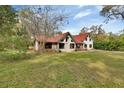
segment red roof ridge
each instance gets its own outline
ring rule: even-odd
[[[85,40],[89,33],[87,32],[81,33],[77,35],[72,35],[68,32],[64,32],[66,33],[62,33],[52,37],[46,37],[46,36],[41,34],[37,34],[35,37],[36,40],[41,41],[45,41],[53,43],[57,43],[58,42],[62,39],[67,35],[69,34],[72,38],[74,41],[74,42],[79,43],[81,43]],[[47,39],[47,40],[46,41],[46,39]]]

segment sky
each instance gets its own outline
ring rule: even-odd
[[[82,5],[66,5],[64,6],[58,6],[61,8],[65,10],[65,12],[69,14],[69,19],[68,17],[69,24],[65,24],[62,28],[62,32],[70,32],[72,34],[78,34],[80,32],[81,28],[86,27],[91,27],[93,25],[98,25],[103,24],[103,30],[104,28],[106,32],[110,32],[117,33],[124,28],[124,21],[120,20],[113,20],[109,21],[109,23],[108,24],[104,24],[104,22],[106,18],[100,15],[100,11],[102,8],[102,6],[94,5],[84,5],[86,6]],[[21,6],[13,6],[17,11],[19,9],[23,7]]]

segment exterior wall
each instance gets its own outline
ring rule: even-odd
[[[84,50],[83,45],[83,43],[77,43],[76,51],[77,50]]]
[[[70,41],[73,39],[69,36],[67,37],[69,37],[67,42],[66,43],[66,38],[62,41],[60,43],[64,43],[65,45],[64,44],[64,49],[59,49],[59,43],[58,44],[56,43],[57,44],[52,44],[52,49],[57,50],[63,51],[64,52],[68,52],[75,51],[76,47],[76,46],[75,42]],[[93,40],[88,36],[86,41],[85,39],[83,43],[82,41],[83,46],[81,47],[80,45],[80,49],[87,49],[88,50],[93,49]],[[70,44],[74,44],[74,48],[72,49],[70,48]],[[87,46],[87,48],[85,48],[85,43]],[[91,43],[92,47],[90,49],[90,45]],[[90,39],[91,39],[91,40],[90,41]]]
[[[52,45],[52,49],[55,50],[59,49],[58,48],[58,47],[57,43],[53,43]]]
[[[58,50],[62,51],[67,52],[75,51],[76,49],[76,44],[73,40],[72,42],[72,39],[70,35],[66,36],[68,37],[68,39],[66,43],[66,39],[65,37],[63,41],[60,41],[60,43],[64,43],[65,45],[64,44],[64,49],[59,49],[59,43],[53,43],[52,46],[53,51],[54,50]],[[79,50],[80,49],[86,49],[88,50],[93,49],[93,40],[88,36],[86,41],[85,39],[82,43],[83,46],[80,46]],[[38,41],[36,39],[35,42],[35,49],[36,51],[40,50],[40,45]],[[70,44],[74,44],[74,48],[72,49],[70,48]],[[90,45],[91,43],[92,47],[90,49]],[[86,48],[85,47],[85,43],[87,46]]]
[[[84,40],[83,44],[83,48],[88,50],[93,49],[93,41],[88,35],[87,40]],[[87,48],[85,48],[85,43],[87,46]],[[91,43],[92,47],[90,49],[90,45]],[[90,39],[91,39],[91,40],[90,41]]]
[[[68,41],[66,43],[66,38],[62,41],[59,43],[64,43],[65,45],[64,44],[64,49],[59,49],[59,50],[67,52],[75,51],[76,46],[75,42],[70,41],[73,39],[68,35]],[[72,49],[70,48],[70,44],[74,44],[74,48]]]

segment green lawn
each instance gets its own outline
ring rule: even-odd
[[[0,87],[124,87],[124,53],[115,52],[95,51],[90,52],[86,51],[88,52],[82,52],[62,53],[46,53],[29,57],[29,59],[20,59],[16,61],[12,60],[0,60]]]

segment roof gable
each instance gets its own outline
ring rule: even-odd
[[[54,37],[49,38],[48,37],[47,42],[51,42],[56,43],[54,42],[59,42],[63,39],[64,39],[69,35],[72,39],[74,42],[75,42],[73,38],[69,32],[65,32],[67,33],[63,33],[58,35]]]
[[[90,33],[80,33],[79,35],[75,35],[74,38],[75,42],[77,43],[81,43],[86,39],[89,34]]]

